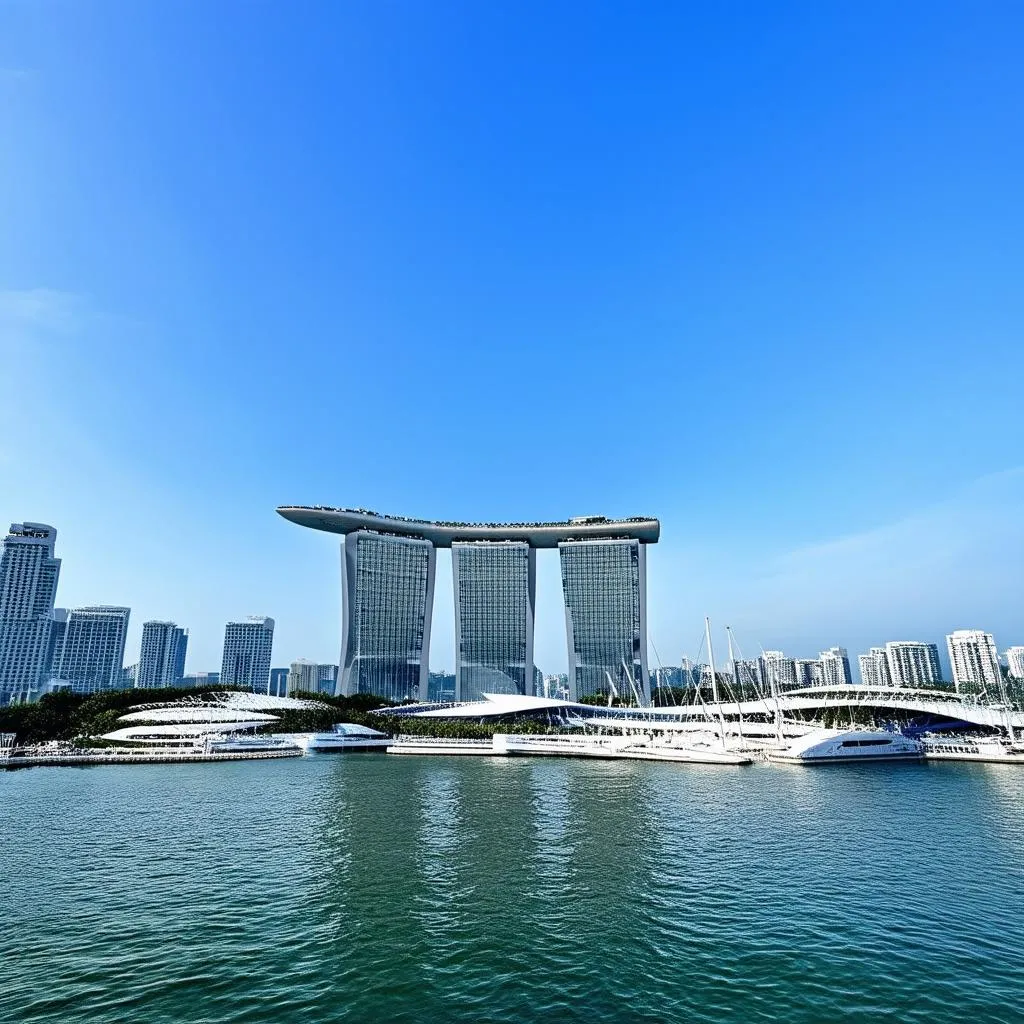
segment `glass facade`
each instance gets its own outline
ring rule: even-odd
[[[559,543],[563,591],[565,604],[570,688],[574,699],[609,692],[608,674],[623,700],[632,700],[632,690],[622,663],[628,666],[642,698],[649,700],[646,623],[646,556],[644,546],[637,540],[617,540],[569,541]]]
[[[534,694],[534,671],[533,665],[536,570],[536,550],[525,542],[517,541],[452,543],[452,551],[456,625],[456,696],[462,700],[479,700],[484,693]]]
[[[427,699],[429,641],[436,559],[435,549],[429,541],[362,531],[347,534],[343,548],[343,608],[341,674],[342,694],[368,693],[397,701]]]

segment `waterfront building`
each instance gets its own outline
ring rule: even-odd
[[[130,608],[115,606],[91,606],[73,609],[68,614],[58,662],[52,669],[52,676],[69,686],[72,691],[85,694],[121,688],[122,682],[123,657],[130,613]]]
[[[840,647],[832,647],[820,654],[822,684],[833,686],[852,685],[852,673],[847,649]]]
[[[255,693],[267,694],[275,623],[272,618],[264,616],[249,616],[248,619],[226,623],[220,680],[223,686],[250,690]]]
[[[320,663],[302,659],[292,662],[287,674],[287,694],[294,694],[298,692],[321,693],[331,695],[335,695],[339,665],[328,663]],[[281,692],[280,696],[287,695]]]
[[[958,693],[980,695],[984,693],[997,698],[1001,691],[1001,671],[992,634],[977,630],[957,630],[946,637],[954,685]]]
[[[887,643],[885,649],[891,684],[896,687],[927,688],[942,682],[942,676],[937,645],[932,643],[901,641]]]
[[[636,539],[604,540],[565,540],[559,543],[565,609],[570,692],[574,699],[610,692],[609,675],[622,700],[632,700],[630,674],[642,700],[648,703],[650,696],[647,654],[646,601],[646,548]]]
[[[143,624],[140,657],[135,685],[141,688],[166,687],[178,686],[183,678],[189,632],[172,622],[150,621]]]
[[[0,558],[0,705],[29,698],[48,679],[55,638],[54,621],[54,605],[61,562],[55,555],[56,528],[45,524],[27,522],[11,524]]]
[[[1012,646],[1006,652],[1006,656],[1009,676],[1016,680],[1024,680],[1024,646]]]
[[[798,688],[809,687],[819,685],[823,682],[823,660],[815,659],[794,659],[795,684]]]
[[[876,687],[891,687],[892,683],[885,647],[872,647],[867,654],[862,654],[858,656],[861,683],[866,686]]]
[[[795,688],[797,684],[796,668],[794,659],[788,657],[781,651],[763,651],[762,657],[765,685],[770,692]]]
[[[638,688],[647,695],[645,544],[657,542],[661,527],[656,519],[641,517],[617,520],[595,515],[547,523],[473,523],[439,522],[384,515],[362,509],[284,506],[277,513],[300,526],[344,535],[341,693],[367,692],[397,700],[426,698],[429,688],[428,659],[436,549],[464,545],[452,556],[463,565],[456,573],[467,581],[461,600],[456,592],[457,614],[466,616],[457,631],[462,641],[459,668],[468,688],[479,688],[478,680],[502,681],[526,694],[544,684],[525,648],[532,640],[533,613],[530,578],[533,548],[562,549],[563,589],[571,602],[566,614],[572,681],[586,692],[607,691],[606,672],[629,692],[621,662],[631,666]],[[512,618],[490,637],[480,628],[490,606],[472,581],[478,578],[498,579],[504,592],[493,602]],[[479,555],[476,544],[500,545],[500,552],[488,547]],[[504,546],[517,541],[527,548],[524,560],[522,549]],[[575,545],[598,544],[586,551],[573,551]],[[623,605],[615,611],[608,603]]]
[[[425,540],[361,530],[347,535],[343,547],[343,612],[340,692],[346,696],[364,692],[397,701],[426,699],[428,688],[430,623],[432,614],[436,558],[435,546]]]
[[[532,696],[534,691],[534,620],[536,577],[536,550],[523,541],[478,541],[452,543],[452,555],[456,634],[456,700],[479,700],[484,693],[512,693]]]

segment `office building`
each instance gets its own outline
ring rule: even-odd
[[[820,654],[822,684],[832,686],[851,685],[853,681],[849,658],[847,650],[842,647],[832,647]]]
[[[566,625],[570,691],[574,699],[617,691],[622,700],[634,700],[633,685],[642,701],[649,702],[650,692],[647,659],[646,605],[646,548],[638,539],[616,540],[575,540],[559,542]]]
[[[183,679],[188,637],[187,631],[172,622],[150,621],[143,624],[142,641],[135,685],[140,688],[169,687],[178,686]]]
[[[86,694],[121,688],[124,651],[130,612],[129,607],[93,606],[73,609],[69,612],[60,649],[59,660],[52,670],[53,677],[68,684],[72,691]]]
[[[225,687],[238,688],[264,694],[268,693],[274,630],[275,624],[273,619],[265,616],[250,616],[246,619],[227,623],[225,633],[220,682]]]
[[[425,540],[361,530],[347,535],[343,547],[343,607],[341,673],[341,694],[367,693],[395,701],[426,699],[428,686],[430,622],[432,613],[436,559],[435,546]]]
[[[12,524],[3,544],[3,552],[0,558],[0,706],[14,700],[25,700],[37,691],[49,676],[54,638],[54,605],[61,562],[54,556],[57,530],[49,525],[29,522]]]
[[[536,550],[522,540],[492,542],[457,542],[452,545],[453,584],[456,632],[456,699],[477,701],[486,693],[509,693],[534,695],[534,620],[536,577]]]
[[[821,685],[823,678],[823,668],[822,661],[815,659],[794,659],[795,685],[799,688]]]
[[[885,649],[891,684],[896,687],[928,688],[942,682],[942,676],[936,644],[902,641],[900,642],[888,642]]]
[[[769,692],[796,688],[797,684],[796,667],[794,659],[788,657],[781,651],[764,651],[761,658],[764,668],[765,683]]]
[[[861,682],[864,686],[879,687],[888,687],[892,686],[886,651],[885,647],[872,647],[867,654],[862,654],[858,657]]]
[[[276,697],[284,697],[288,695],[288,683],[289,669],[281,667],[271,667],[270,672],[268,690],[268,695]]]
[[[1009,676],[1016,680],[1024,680],[1024,646],[1012,646],[1006,652],[1006,656]]]
[[[946,637],[953,682],[957,692],[962,694],[983,695],[998,698],[1002,690],[1002,675],[992,634],[977,630],[957,630]]]

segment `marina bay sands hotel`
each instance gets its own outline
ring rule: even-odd
[[[646,545],[659,540],[660,522],[644,517],[614,520],[595,515],[551,523],[481,524],[424,521],[354,509],[286,506],[276,509],[281,516],[301,526],[342,535],[343,616],[338,694],[371,693],[397,701],[426,699],[437,548],[452,549],[456,634],[456,700],[474,700],[484,693],[535,693],[534,626],[537,548],[558,548],[566,619],[570,698],[609,692],[609,677],[619,693],[628,694],[632,685],[649,697],[646,615]]]

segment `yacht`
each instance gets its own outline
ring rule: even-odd
[[[922,737],[926,760],[969,761],[989,763],[1019,764],[1024,765],[1024,748],[1009,743],[1000,736],[943,736],[927,734]]]
[[[308,754],[333,752],[385,750],[394,741],[385,733],[361,725],[350,723],[337,723],[330,732],[292,734],[288,738]]]
[[[795,740],[787,746],[765,752],[769,761],[782,763],[815,764],[905,760],[920,760],[924,755],[924,745],[919,741],[907,738],[901,734],[882,730],[855,730],[817,729]]]
[[[302,751],[290,737],[269,735],[211,734],[204,739],[204,749],[206,753],[250,753],[273,752],[300,755]]]

